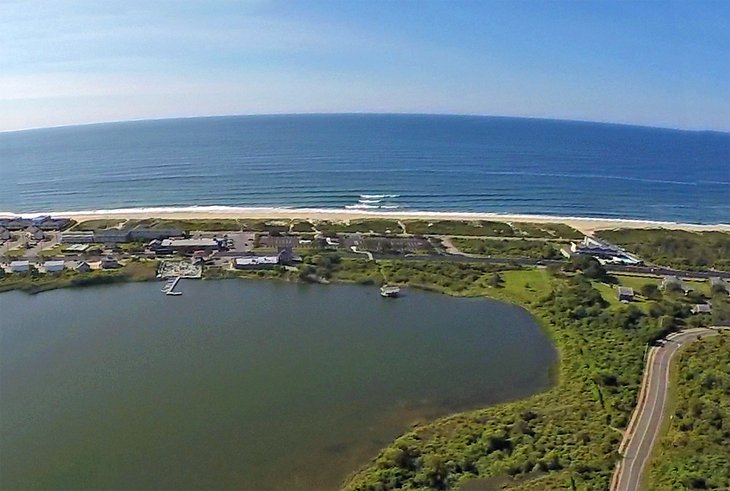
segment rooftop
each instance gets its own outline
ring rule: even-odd
[[[264,265],[278,264],[279,260],[279,256],[244,256],[246,257],[236,258],[235,260],[235,264],[241,266]]]
[[[208,238],[201,238],[197,239],[165,239],[161,242],[163,247],[218,247],[219,243],[216,239]]]

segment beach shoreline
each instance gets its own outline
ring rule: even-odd
[[[84,211],[16,213],[8,212],[0,212],[0,218],[8,218],[24,216],[50,215],[56,217],[68,217],[80,222],[88,220],[103,219],[145,219],[198,220],[235,219],[296,219],[330,221],[345,221],[361,219],[428,220],[462,221],[467,220],[485,220],[520,223],[561,223],[572,227],[586,234],[590,234],[598,230],[628,228],[634,229],[649,228],[662,228],[672,230],[699,231],[717,231],[730,232],[730,224],[703,224],[620,218],[605,218],[478,212],[387,211],[354,210],[348,209],[247,207],[209,206],[192,207],[160,207],[90,210]]]

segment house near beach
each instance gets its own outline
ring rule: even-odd
[[[30,271],[30,262],[27,260],[17,260],[10,263],[10,268],[11,272],[16,273],[22,273]]]
[[[721,277],[710,277],[709,281],[712,292],[720,292],[724,291],[725,293],[730,294],[730,284]]]
[[[116,258],[109,256],[101,257],[100,266],[103,269],[111,269],[118,268],[119,264]]]
[[[91,271],[91,266],[85,261],[81,261],[75,266],[74,270],[80,273],[86,273]]]
[[[620,302],[630,302],[634,300],[634,293],[633,288],[622,286],[617,287],[617,297]]]
[[[48,273],[55,273],[62,272],[65,268],[65,264],[63,260],[49,260],[44,262],[43,266],[47,274]]]
[[[30,239],[40,241],[40,240],[44,240],[45,236],[45,232],[38,227],[34,225],[26,229],[26,233]]]
[[[695,304],[691,309],[691,313],[694,314],[707,313],[711,313],[712,311],[711,304],[707,303],[708,304]]]

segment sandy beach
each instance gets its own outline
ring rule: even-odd
[[[327,209],[245,208],[223,207],[187,207],[175,208],[165,207],[163,208],[145,208],[68,212],[50,212],[55,217],[69,217],[79,221],[99,219],[146,219],[150,218],[173,219],[302,219],[338,221],[373,218],[382,218],[402,220],[416,219],[425,220],[487,220],[522,223],[562,223],[573,227],[588,235],[597,230],[624,228],[660,228],[693,231],[721,231],[730,232],[730,224],[696,224],[641,220],[596,218],[488,213],[414,212],[387,212]],[[33,216],[45,213],[39,212],[25,215]],[[14,216],[0,213],[0,217]]]

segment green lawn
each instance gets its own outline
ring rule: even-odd
[[[78,231],[92,231],[99,230],[116,227],[122,223],[126,220],[112,219],[96,219],[81,222],[74,226],[71,230]]]
[[[514,258],[553,259],[557,259],[562,257],[559,251],[561,246],[558,244],[546,241],[526,240],[522,239],[516,240],[512,239],[468,238],[455,237],[450,240],[459,250],[465,253],[486,256]]]
[[[433,221],[419,220],[404,221],[407,233],[418,235],[453,235],[476,236],[515,236],[515,232],[511,226],[507,223],[483,220],[465,221],[459,221],[437,220]]]

